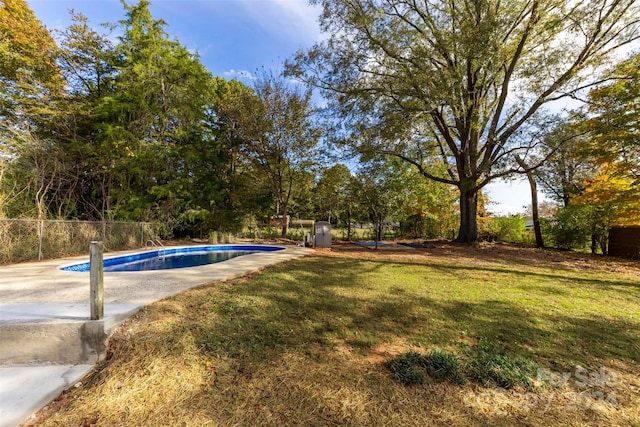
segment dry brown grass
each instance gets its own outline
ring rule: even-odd
[[[480,268],[500,267],[536,270],[533,261],[574,272],[586,269],[590,273],[620,274],[611,279],[630,284],[630,297],[638,299],[639,267],[569,254],[545,254],[513,248],[478,250],[449,246],[430,251],[402,252],[321,250],[318,256],[280,266],[254,277],[201,287],[151,305],[126,324],[111,338],[109,360],[83,381],[83,386],[65,393],[35,424],[45,426],[160,426],[268,426],[291,425],[318,426],[421,426],[518,425],[533,426],[640,425],[640,369],[633,348],[624,358],[593,356],[591,370],[602,366],[615,375],[614,383],[597,388],[616,397],[616,402],[605,402],[593,393],[595,387],[577,387],[574,380],[557,388],[544,386],[536,393],[482,387],[471,383],[463,386],[435,382],[407,387],[392,380],[383,361],[410,348],[428,348],[429,342],[417,343],[407,331],[376,330],[385,319],[360,320],[346,332],[338,330],[338,317],[348,315],[350,302],[310,298],[311,288],[294,287],[293,283],[308,280],[313,284],[332,272],[314,272],[317,263],[326,271],[332,259],[344,261],[338,268],[365,261],[368,270],[397,262],[427,265],[471,264]],[[339,287],[345,299],[352,295],[363,301],[374,301],[357,286],[354,291]],[[330,327],[320,328],[322,312],[329,310],[337,322]],[[400,284],[393,284],[390,292],[409,292]],[[369,334],[365,345],[352,336]],[[462,337],[472,345],[476,336]],[[535,344],[526,344],[535,348],[524,351],[536,355]],[[562,353],[564,341],[553,351]],[[215,331],[223,330],[229,341]],[[412,329],[420,329],[419,320]]]

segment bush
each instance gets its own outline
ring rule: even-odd
[[[487,224],[484,233],[487,236],[492,240],[514,243],[520,243],[526,240],[525,218],[517,215],[492,218]]]
[[[425,372],[423,368],[423,355],[415,351],[411,350],[386,361],[386,366],[391,372],[394,379],[406,385],[423,384],[425,379]]]
[[[387,361],[386,366],[391,372],[394,379],[406,385],[419,384],[423,384],[425,380],[425,374],[438,381],[451,381],[460,384],[464,383],[465,380],[460,371],[460,363],[455,355],[438,349],[434,349],[427,356],[412,350],[401,354]]]
[[[429,375],[436,380],[443,381],[449,380],[459,384],[462,384],[466,382],[464,377],[461,373],[460,363],[457,357],[453,354],[437,349],[433,349],[429,355],[425,357],[425,367]]]
[[[468,373],[473,380],[483,385],[488,386],[493,385],[507,389],[519,386],[531,391],[534,387],[531,379],[536,373],[536,367],[532,362],[510,357],[505,355],[494,344],[493,345],[482,338],[476,346],[468,351],[467,358],[467,369]]]
[[[451,353],[437,349],[432,350],[427,356],[412,350],[385,361],[385,365],[391,372],[393,378],[405,385],[423,384],[427,376],[439,381],[448,381],[458,384],[464,384],[468,378],[485,386],[494,386],[509,389],[515,387],[521,387],[529,391],[535,389],[532,380],[536,373],[536,367],[533,362],[507,356],[495,345],[482,338],[476,346],[467,350],[464,355],[464,363],[462,364],[457,356]]]
[[[586,247],[590,239],[592,226],[591,213],[589,208],[584,206],[569,206],[558,210],[555,216],[552,220],[542,223],[543,233],[549,235],[555,247],[563,249],[580,249]]]

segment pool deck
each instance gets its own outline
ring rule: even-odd
[[[90,339],[91,349],[78,337],[98,333],[107,337],[114,327],[135,313],[143,306],[193,287],[232,279],[261,270],[271,265],[311,254],[314,250],[301,247],[287,246],[284,251],[257,253],[238,257],[221,263],[181,269],[133,272],[104,272],[105,319],[98,321],[89,321],[89,273],[70,272],[58,270],[59,266],[88,260],[88,256],[67,258],[0,266],[0,427],[14,427],[25,421],[65,389],[72,386],[92,369],[98,357],[93,357],[101,348]],[[134,252],[105,253],[105,257]],[[70,350],[60,352],[61,345]]]

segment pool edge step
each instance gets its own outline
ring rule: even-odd
[[[142,306],[129,304],[124,306],[120,305],[121,310],[115,313],[111,313],[100,320],[89,320],[85,319],[73,320],[66,318],[41,318],[19,319],[10,321],[4,320],[0,323],[0,366],[36,365],[41,364],[94,364],[102,358],[106,350],[107,341],[118,325],[140,310]]]

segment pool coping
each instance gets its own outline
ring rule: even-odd
[[[104,303],[125,303],[145,305],[190,288],[212,282],[217,282],[231,279],[263,269],[270,265],[304,256],[313,253],[313,249],[295,246],[283,246],[285,250],[244,255],[220,263],[170,270],[119,272],[104,272]],[[0,301],[6,303],[87,303],[89,299],[89,272],[75,272],[58,270],[59,266],[86,261],[89,256],[80,256],[0,266]],[[108,253],[104,258],[140,252],[139,250]]]
[[[224,244],[220,245],[208,245],[176,246],[164,247],[160,249],[153,249],[123,254],[108,255],[103,257],[104,268],[136,261],[145,260],[161,256],[194,253],[205,253],[236,251],[252,251],[261,253],[268,252],[275,252],[285,250],[286,246],[277,245],[237,244]],[[85,272],[89,271],[90,261],[85,261],[75,262],[58,266],[58,270],[74,272]]]

